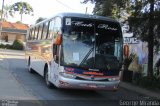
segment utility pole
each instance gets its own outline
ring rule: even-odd
[[[1,14],[0,27],[0,39],[2,42],[1,36],[2,38],[2,28],[3,16],[3,12],[4,4],[4,0],[2,0],[2,10]]]

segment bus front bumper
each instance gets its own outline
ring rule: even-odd
[[[83,89],[98,90],[109,90],[114,91],[118,90],[119,86],[120,80],[110,81],[99,81],[91,80],[93,81],[87,80],[81,80],[66,78],[62,76],[59,77],[58,88],[67,88],[71,89],[69,88],[76,89]]]

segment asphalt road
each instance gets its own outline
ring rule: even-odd
[[[120,88],[117,92],[105,91],[95,91],[83,90],[63,89],[51,89],[47,88],[47,87],[44,80],[41,76],[37,74],[33,74],[29,73],[27,67],[24,55],[24,52],[10,51],[1,51],[5,58],[2,60],[8,62],[10,71],[17,80],[22,87],[31,95],[33,95],[36,99],[41,101],[43,105],[50,106],[52,103],[52,106],[56,105],[67,106],[113,106],[124,105],[122,106],[127,106],[129,105],[123,103],[132,103],[130,102],[124,102],[127,100],[135,100],[133,101],[141,100],[145,100],[150,98],[144,95],[127,90],[128,89]]]

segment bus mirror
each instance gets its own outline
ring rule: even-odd
[[[55,38],[55,43],[56,45],[60,45],[62,40],[62,39],[61,35],[57,35],[56,40]]]
[[[123,50],[124,56],[128,57],[129,55],[129,47],[126,43],[126,46],[125,44]]]

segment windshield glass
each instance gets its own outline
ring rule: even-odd
[[[118,24],[116,24],[112,22],[101,21],[76,18],[66,18],[64,23],[65,23],[63,31],[63,37],[62,35],[63,40],[62,45],[62,55],[61,64],[68,66],[75,67],[80,67],[90,69],[115,69],[119,69],[119,65],[121,52],[120,47],[121,49],[121,37],[120,30]]]

